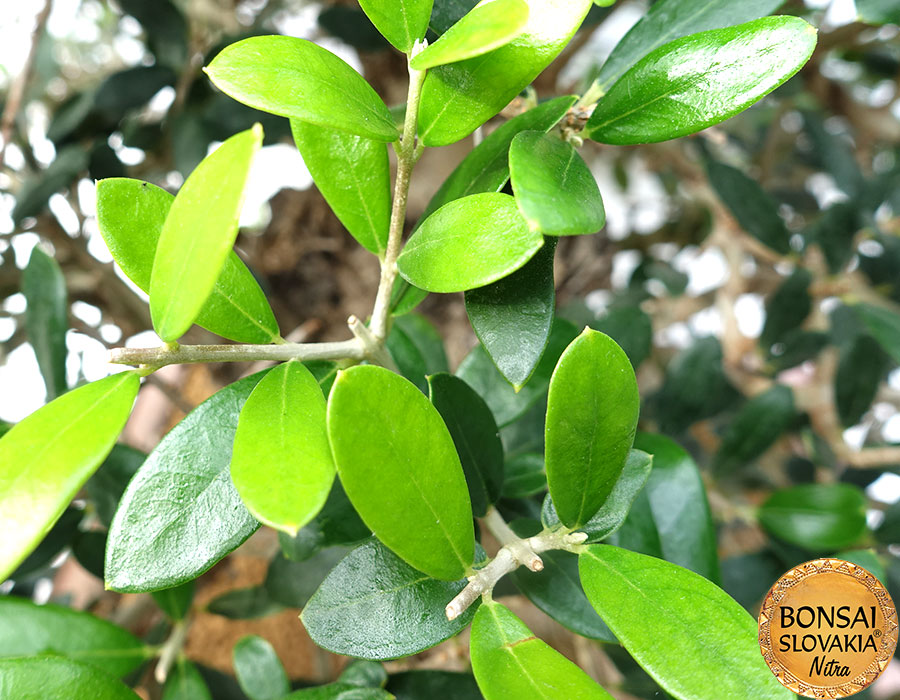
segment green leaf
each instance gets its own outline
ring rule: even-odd
[[[326,402],[318,383],[308,369],[299,362],[292,361],[282,364],[269,372],[256,386],[243,406],[235,435],[230,468],[231,476],[238,493],[252,515],[263,524],[294,535],[320,511],[329,494],[335,473],[326,427]]]
[[[360,0],[360,6],[376,28],[395,48],[404,53],[409,53],[415,42],[425,36],[432,10],[433,0]]]
[[[92,503],[101,522],[108,528],[111,523],[120,500],[129,482],[146,458],[146,454],[134,448],[120,444],[116,444],[103,463],[85,485],[88,497]]]
[[[529,17],[523,31],[509,43],[486,54],[429,70],[422,89],[419,116],[419,135],[426,147],[446,145],[462,139],[499,112],[543,71],[557,56],[569,42],[590,8],[592,0],[529,0]]]
[[[877,341],[867,334],[860,334],[841,349],[834,387],[835,404],[842,424],[849,427],[858,424],[874,402],[880,385],[891,365],[890,360]]]
[[[451,580],[460,579],[468,570],[474,561],[474,533],[471,507],[463,471],[451,437],[438,412],[413,384],[384,368],[371,365],[354,367],[340,373],[332,389],[328,403],[328,432],[336,466],[347,495],[362,519],[382,542],[410,565],[436,578]],[[411,530],[417,534],[415,538],[408,537]]]
[[[152,267],[160,234],[174,199],[172,195],[152,184],[129,178],[113,178],[99,181],[97,185],[97,213],[99,229],[114,259],[130,279],[145,292],[149,292]],[[197,316],[196,323],[206,329],[231,340],[248,343],[268,343],[279,336],[278,326],[268,302],[253,274],[232,250],[227,256],[214,288]]]
[[[188,46],[188,32],[187,21],[178,8],[169,0],[155,1],[151,7],[141,0],[122,0],[119,4],[123,11],[137,19],[144,29],[149,47],[160,64],[180,70],[187,60]]]
[[[433,579],[413,569],[373,538],[355,549],[334,568],[304,608],[301,618],[315,644],[335,653],[375,660],[391,659],[418,653],[439,643],[458,633],[471,621],[477,604],[455,620],[448,622],[443,609],[467,584],[466,580],[450,582]]]
[[[447,31],[457,22],[477,5],[480,0],[435,0],[430,21],[430,28],[436,35],[441,35]]]
[[[639,20],[616,46],[603,66],[596,80],[597,86],[605,93],[628,69],[653,50],[673,40],[698,32],[740,24],[771,14],[784,4],[784,0],[759,0],[749,3],[744,0],[707,0],[698,3],[694,0],[659,0],[653,4],[647,14]]]
[[[483,286],[506,276],[525,265],[543,245],[543,236],[530,229],[518,211],[514,198],[503,193],[482,193],[465,197],[446,204],[426,219],[407,242],[397,262],[401,275],[413,285],[432,292],[457,292]]]
[[[694,133],[725,120],[744,110],[782,84],[802,67],[811,55],[816,43],[816,30],[798,17],[765,17],[739,26],[698,33],[670,42],[648,54],[622,76],[600,102],[586,125],[584,134],[595,141],[619,145],[658,142]]]
[[[507,460],[504,465],[504,479],[502,491],[503,498],[509,499],[526,498],[546,490],[547,484],[543,455],[535,453],[522,453]]]
[[[848,484],[805,484],[777,491],[761,506],[758,512],[759,521],[766,530],[787,542],[814,551],[832,551],[851,547],[866,530],[866,498],[859,488]]]
[[[78,527],[84,516],[84,512],[69,505],[36,547],[8,577],[16,581],[31,578],[45,570],[49,570],[56,556],[66,547],[71,547],[80,533]]]
[[[596,513],[578,529],[588,534],[588,542],[599,542],[618,530],[625,521],[632,504],[650,476],[653,463],[653,457],[639,450],[630,450],[623,469],[607,499]],[[549,495],[543,502],[541,518],[545,527],[553,529],[562,525]]]
[[[638,388],[631,363],[618,345],[606,335],[586,328],[561,356],[550,382],[545,437],[545,460],[550,492],[561,521],[569,527],[576,527],[587,522],[606,501],[620,477],[633,442],[639,413]]]
[[[37,216],[42,212],[53,194],[73,184],[81,172],[88,167],[88,153],[81,145],[71,145],[57,151],[55,158],[46,169],[26,180],[20,190],[16,193],[15,204],[11,215],[14,223],[18,226],[25,218]]]
[[[368,83],[348,64],[330,52],[308,40],[285,36],[256,36],[228,45],[205,69],[212,82],[226,94],[238,101],[260,110],[381,141],[392,142],[398,139],[399,133],[385,104]]]
[[[428,296],[428,292],[420,289],[410,284],[404,279],[398,276],[395,281],[391,296],[390,307],[392,316],[401,316],[410,312],[414,309]]]
[[[653,332],[652,322],[649,316],[637,306],[623,306],[609,309],[604,317],[588,323],[591,327],[611,337],[624,351],[632,363],[633,367],[637,368],[651,353]]]
[[[777,384],[768,390],[750,399],[741,409],[728,427],[714,460],[714,467],[724,473],[742,467],[760,456],[778,440],[794,419],[795,413],[793,390],[788,386]]]
[[[203,678],[195,665],[182,657],[168,675],[163,690],[162,700],[212,700],[211,694]]]
[[[607,545],[591,545],[579,557],[581,580],[588,598],[596,610],[635,660],[668,693],[679,700],[696,700],[700,698],[786,700],[793,696],[769,671],[759,651],[756,621],[720,588],[701,576],[668,562]]]
[[[499,497],[503,482],[503,448],[493,416],[483,399],[461,379],[445,373],[428,376],[429,398],[441,416],[451,435],[462,465],[474,514],[480,518]]]
[[[264,618],[282,611],[285,607],[277,602],[272,600],[267,590],[263,585],[245,588],[233,589],[214,598],[206,604],[204,611],[235,620],[244,620]]]
[[[107,673],[120,677],[134,670],[148,659],[148,653],[139,640],[120,627],[87,613],[52,604],[38,605],[20,598],[5,596],[0,598],[0,657],[32,656],[47,653],[59,654],[80,662],[103,668]]]
[[[298,690],[286,696],[283,700],[393,700],[393,696],[383,689],[377,688],[361,688],[356,685],[338,682],[312,688]]]
[[[356,660],[349,663],[344,669],[339,676],[338,681],[362,687],[380,688],[385,686],[388,678],[387,672],[382,664],[374,661],[364,660]]]
[[[885,308],[862,303],[853,306],[852,308],[869,332],[880,344],[884,351],[888,353],[894,361],[900,364],[900,316]]]
[[[319,549],[336,545],[344,545],[355,544],[371,536],[371,531],[361,520],[347,497],[339,480],[336,479],[326,502],[319,514],[292,539],[283,533],[278,534],[285,556],[296,561],[307,559]]]
[[[46,535],[76,494],[111,450],[129,415],[139,388],[139,378],[135,372],[123,372],[86,385],[67,393],[41,408],[11,428],[0,440],[0,528],[6,534],[0,541],[0,580],[5,580]]]
[[[778,212],[778,204],[757,182],[738,169],[709,159],[706,164],[709,182],[744,230],[765,245],[783,255],[787,255],[791,251],[789,230]]]
[[[65,280],[58,263],[36,245],[32,250],[28,263],[22,272],[21,286],[27,303],[25,322],[28,339],[34,351],[44,382],[48,401],[62,395],[68,388],[66,378],[66,333],[68,329],[68,305]]]
[[[428,392],[426,375],[448,371],[448,364],[441,337],[433,325],[424,317],[417,314],[411,314],[394,319],[387,341],[387,349],[404,376],[411,381],[424,392]]]
[[[171,342],[183,335],[197,318],[206,300],[212,292],[221,273],[226,259],[234,244],[252,160],[262,144],[262,127],[257,126],[231,137],[203,161],[188,178],[176,196],[160,233],[150,280],[150,308],[155,330],[164,341]]]
[[[301,562],[293,561],[277,555],[270,564],[264,585],[270,599],[287,607],[303,608],[331,571],[349,553],[346,547],[330,547],[321,551]]]
[[[874,532],[875,539],[879,542],[885,544],[900,544],[900,501],[897,501],[885,510],[883,520]]]
[[[605,212],[599,188],[593,175],[584,161],[572,145],[562,140],[558,134],[548,134],[538,131],[523,131],[513,138],[509,152],[509,163],[512,186],[518,207],[532,230],[553,236],[590,234],[598,232],[605,225]]]
[[[860,20],[868,23],[877,25],[888,24],[900,24],[900,4],[895,0],[856,0],[856,9]]]
[[[547,344],[554,317],[555,299],[553,268],[556,238],[548,238],[541,249],[519,270],[492,284],[465,293],[465,305],[469,320],[484,348],[505,378],[518,390],[528,381],[535,369]]]
[[[95,668],[63,658],[48,656],[0,660],[0,699],[5,700],[47,700],[51,698],[90,698],[94,700],[139,700],[139,696],[122,683],[106,673]]]
[[[126,489],[110,529],[106,563],[106,587],[123,592],[140,592],[172,587],[194,579],[247,539],[259,526],[246,509],[232,483],[228,469],[240,410],[253,389],[266,373],[260,372],[225,387],[197,407],[169,432],[149,456]]]
[[[241,688],[251,700],[279,700],[290,692],[290,687],[286,673],[272,645],[260,636],[249,635],[241,638],[233,647],[233,663],[237,679]]]
[[[390,174],[387,150],[385,143],[292,118],[291,128],[296,145],[319,190],[341,222],[362,246],[378,256],[383,256],[387,243],[391,211]]]
[[[781,283],[766,303],[766,319],[760,338],[760,344],[768,348],[775,343],[781,341],[791,332],[798,328],[809,314],[812,308],[812,301],[808,291],[812,280],[811,274],[803,268],[797,268],[785,281]]]
[[[154,600],[163,612],[172,620],[181,620],[185,618],[192,605],[194,593],[194,581],[189,581],[187,583],[174,587],[151,592]]]
[[[488,2],[481,2],[442,35],[435,43],[430,45],[411,60],[409,65],[416,70],[423,70],[437,66],[449,64],[482,55],[507,44],[521,34],[527,23],[529,12],[529,5],[522,0],[488,0]]]
[[[484,700],[471,673],[464,673],[439,670],[412,670],[390,675],[387,690],[394,695],[397,700],[422,700],[422,698],[446,698],[454,700]]]
[[[532,698],[546,700],[608,700],[612,697],[577,666],[538,638],[507,608],[497,602],[486,602],[480,608],[473,622],[470,644],[472,668],[479,686],[486,700],[504,700],[508,698]]]

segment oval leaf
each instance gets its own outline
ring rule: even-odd
[[[474,675],[486,700],[507,700],[511,698],[538,698],[542,700],[612,700],[610,696],[581,669],[535,636],[510,610],[495,601],[481,606],[473,622],[470,644],[471,659]]]
[[[47,700],[51,698],[90,698],[94,700],[140,700],[139,696],[122,683],[106,673],[93,667],[62,658],[48,656],[10,659],[0,659],[0,700]]]
[[[438,412],[413,384],[386,369],[375,366],[357,366],[340,373],[332,389],[328,403],[328,433],[336,466],[346,493],[363,520],[383,543],[409,564],[435,578],[453,580],[461,578],[471,568],[474,558],[474,532],[471,507],[464,474],[452,438]]]
[[[758,515],[760,522],[766,530],[789,543],[815,551],[832,551],[849,547],[861,537],[866,528],[866,498],[859,488],[846,484],[807,484],[777,491],[761,506]]]
[[[483,286],[506,276],[525,265],[543,245],[543,238],[539,232],[531,231],[519,212],[513,197],[500,193],[481,193],[455,200],[442,207],[426,219],[406,244],[397,262],[401,275],[413,285],[432,292],[457,292]]]
[[[531,229],[551,236],[590,234],[598,232],[605,225],[605,212],[599,188],[591,171],[572,145],[561,140],[559,136],[536,131],[524,131],[512,140],[509,153],[509,165],[512,185],[518,207]]]
[[[136,372],[123,372],[86,385],[65,394],[28,416],[0,438],[0,530],[6,534],[0,539],[0,580],[5,580],[46,535],[79,490],[110,452],[129,415],[140,385]]]
[[[35,354],[46,388],[46,396],[49,401],[63,394],[68,388],[66,378],[66,333],[68,329],[68,303],[64,276],[57,262],[36,245],[32,250],[28,263],[22,272],[21,285],[27,304],[25,323],[29,342]]]
[[[210,692],[201,674],[194,664],[182,658],[178,662],[168,675],[163,691],[162,700],[213,700]]]
[[[447,620],[443,609],[467,584],[466,580],[450,582],[433,579],[413,569],[373,538],[355,549],[334,568],[304,608],[301,618],[315,644],[335,653],[376,660],[391,659],[418,653],[443,641],[465,628],[473,617],[477,604],[453,621]]]
[[[398,50],[405,53],[409,52],[417,40],[425,36],[432,10],[433,0],[360,0],[360,6],[380,33]]]
[[[793,391],[789,386],[777,384],[770,389],[754,397],[743,406],[727,429],[719,449],[714,458],[714,467],[724,472],[741,467],[760,456],[778,440],[794,419],[795,413]]]
[[[284,669],[272,645],[260,636],[249,635],[240,639],[233,648],[233,664],[239,685],[251,700],[280,700],[290,692],[290,685]]]
[[[806,63],[816,45],[816,30],[800,18],[781,16],[763,18],[737,26],[697,33],[671,42],[651,52],[625,73],[600,102],[586,125],[585,135],[596,141],[620,145],[658,142],[694,133],[725,120],[744,110],[782,84]]]
[[[293,535],[320,511],[330,492],[335,472],[326,427],[326,404],[321,388],[307,368],[292,360],[273,369],[258,383],[242,408],[235,436],[230,468],[231,477],[238,492],[251,514],[262,523]]]
[[[197,407],[167,434],[147,459],[126,489],[110,528],[105,567],[107,588],[125,592],[140,592],[172,587],[194,579],[247,539],[259,526],[244,506],[232,483],[228,469],[241,407],[265,373],[258,373],[225,387]]]
[[[550,381],[545,437],[545,457],[549,489],[560,520],[569,527],[576,527],[587,522],[607,500],[621,475],[633,442],[639,413],[639,395],[633,368],[627,356],[614,341],[602,333],[586,328],[561,356]]]
[[[260,110],[381,141],[392,142],[398,139],[399,133],[385,104],[368,83],[348,64],[330,52],[305,39],[285,36],[256,36],[228,45],[205,69],[213,83],[224,92],[238,101]]]

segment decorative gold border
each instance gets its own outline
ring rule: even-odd
[[[847,697],[859,692],[871,684],[884,670],[892,658],[898,642],[898,626],[896,609],[888,592],[875,576],[862,567],[847,561],[831,558],[824,558],[803,563],[785,573],[772,587],[764,600],[758,621],[759,639],[762,654],[767,664],[779,681],[790,690],[805,697],[831,699]],[[776,607],[788,590],[805,578],[823,573],[837,573],[847,575],[863,583],[876,598],[881,608],[885,621],[880,648],[874,661],[865,671],[850,681],[842,681],[840,685],[830,686],[811,685],[794,677],[776,658],[773,651],[769,623]]]

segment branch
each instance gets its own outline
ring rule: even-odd
[[[176,345],[145,349],[141,348],[117,348],[110,351],[109,359],[110,363],[158,368],[166,365],[177,364],[221,362],[264,361],[280,362],[295,359],[302,361],[350,359],[359,360],[365,359],[365,352],[361,343],[356,339],[337,342],[323,343],[291,343],[264,345]]]

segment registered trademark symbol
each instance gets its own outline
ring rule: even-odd
[[[882,630],[880,629],[875,629],[874,632],[874,636],[877,637],[878,637],[882,636]]]

